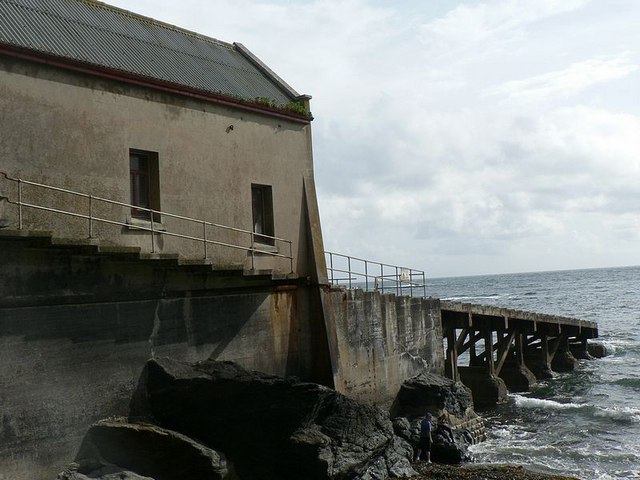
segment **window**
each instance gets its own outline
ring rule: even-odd
[[[272,199],[272,187],[270,186],[252,184],[252,202],[253,224],[253,231],[255,234],[255,241],[259,243],[270,245],[274,245],[274,238],[269,238],[274,236],[273,202]]]
[[[131,204],[141,208],[132,208],[131,213],[132,217],[150,220],[150,212],[141,209],[149,209],[160,210],[159,191],[158,153],[131,149],[130,152],[130,170]],[[160,221],[159,214],[154,214],[154,221]]]

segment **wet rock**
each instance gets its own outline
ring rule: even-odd
[[[471,444],[484,438],[484,426],[481,418],[474,412],[471,391],[461,383],[434,374],[424,373],[404,382],[392,406],[393,427],[396,434],[417,448],[420,432],[420,423],[426,411],[431,412],[438,420],[434,422],[432,453],[432,461],[451,464],[472,460],[468,449]]]
[[[473,402],[470,390],[459,382],[454,382],[446,377],[429,373],[423,373],[404,382],[399,391],[390,410],[391,418],[404,417],[411,418],[424,416],[426,411],[430,411],[435,418],[439,417],[444,414],[464,421],[469,416],[477,416],[473,412]]]
[[[102,469],[94,471],[87,475],[80,473],[76,470],[74,468],[68,469],[58,475],[56,480],[156,480],[149,477],[139,475],[133,472],[116,467],[103,467]]]
[[[596,358],[602,358],[606,356],[611,355],[612,353],[611,349],[607,347],[607,346],[600,342],[589,342],[587,345],[588,353],[592,356]]]
[[[530,391],[532,386],[536,383],[537,380],[534,374],[524,365],[519,366],[514,363],[510,364],[505,364],[500,373],[500,377],[504,382],[510,392],[526,392]]]
[[[192,365],[163,358],[151,360],[146,365],[131,404],[131,420],[145,419],[198,440],[211,448],[225,453],[235,466],[238,477],[246,479],[348,479],[384,479],[401,474],[415,474],[409,463],[412,447],[395,436],[388,415],[377,407],[357,403],[330,389],[316,384],[298,382],[256,372],[249,372],[230,362],[207,361]]]
[[[551,364],[552,368],[555,372],[573,372],[578,368],[579,364],[578,360],[574,357],[568,348],[563,349],[559,349],[554,356]]]
[[[70,480],[83,479],[82,475],[87,475],[91,478],[114,479],[128,478],[132,479],[149,478],[156,480],[171,480],[179,478],[198,478],[210,480],[220,480],[228,478],[229,469],[225,457],[219,453],[179,433],[152,425],[127,423],[123,420],[105,420],[92,425],[85,436],[75,460],[75,466],[65,477],[62,473],[59,479]]]

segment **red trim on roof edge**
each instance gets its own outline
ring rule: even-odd
[[[88,63],[68,59],[5,44],[0,44],[0,53],[9,56],[88,74],[150,88],[169,93],[176,94],[257,113],[280,118],[304,124],[310,124],[314,117],[306,117],[259,105],[213,93],[199,90],[163,81],[137,75],[123,71],[101,67]]]

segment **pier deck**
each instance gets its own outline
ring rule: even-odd
[[[497,307],[446,301],[441,301],[441,314],[443,335],[446,340],[446,374],[455,381],[460,380],[472,389],[477,403],[490,405],[505,400],[508,386],[510,391],[527,391],[536,380],[553,377],[554,372],[573,371],[576,367],[578,358],[588,358],[587,339],[598,338],[598,327],[596,322],[561,316],[536,313]],[[468,366],[459,365],[462,359],[468,360]]]

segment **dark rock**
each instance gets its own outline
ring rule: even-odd
[[[568,348],[563,349],[559,349],[554,356],[551,365],[553,370],[557,372],[573,372],[578,368],[579,364],[578,360],[574,357]]]
[[[139,475],[126,469],[122,469],[116,466],[106,466],[93,471],[88,475],[78,472],[77,467],[74,466],[69,468],[57,475],[57,480],[155,480],[153,478]]]
[[[602,358],[612,354],[611,350],[607,346],[600,342],[588,342],[587,346],[588,352],[590,355],[596,358]]]
[[[221,480],[227,477],[229,471],[225,457],[217,452],[179,433],[152,425],[132,424],[121,421],[104,420],[92,425],[85,436],[75,460],[77,474],[106,479],[111,475],[120,475],[120,471],[129,472],[130,478],[136,478],[132,472],[144,478],[150,477],[156,480],[172,480],[180,478],[195,478],[211,480]]]
[[[207,361],[193,365],[163,358],[148,361],[131,404],[131,419],[152,420],[159,425],[197,439],[209,447],[225,453],[235,466],[238,477],[248,479],[348,479],[384,479],[397,474],[415,474],[410,465],[411,447],[395,436],[388,416],[377,407],[357,403],[330,389],[319,385],[289,380],[256,372],[249,372],[230,362]]]
[[[530,391],[532,386],[536,383],[537,380],[534,374],[524,365],[519,366],[514,363],[512,364],[505,365],[502,369],[499,376],[504,382],[510,392],[526,392]]]
[[[446,413],[462,420],[473,411],[473,402],[470,390],[462,384],[439,375],[428,373],[423,373],[405,381],[401,387],[394,401],[390,411],[391,418],[404,417],[410,418],[421,417],[428,411],[436,418]]]
[[[394,432],[416,448],[419,440],[420,432],[420,423],[426,411],[430,411],[437,420],[434,426],[431,459],[436,462],[452,464],[470,460],[469,447],[474,441],[479,441],[484,438],[484,426],[482,421],[474,411],[471,391],[461,383],[433,374],[423,373],[404,382],[391,408]]]
[[[541,359],[539,354],[528,354],[524,356],[525,366],[535,375],[536,379],[541,380],[549,379],[554,378],[555,375],[553,371],[550,367],[550,365],[545,364]]]
[[[459,367],[459,370],[462,382],[471,389],[473,395],[474,405],[481,407],[487,407],[506,402],[508,395],[507,387],[502,379],[494,374],[490,374],[486,371],[486,367]]]

